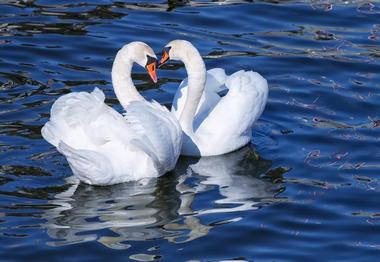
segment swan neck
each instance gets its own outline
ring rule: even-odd
[[[196,112],[202,95],[204,90],[206,78],[206,70],[205,65],[201,56],[197,50],[192,46],[188,48],[185,56],[181,59],[184,64],[188,75],[188,89],[187,98],[182,112],[179,121],[183,130],[186,134],[191,135],[194,133],[193,124]]]
[[[123,108],[126,109],[129,103],[133,101],[143,100],[144,98],[140,95],[135,86],[132,80],[131,73],[133,64],[133,60],[128,57],[132,57],[128,54],[129,50],[127,49],[121,49],[117,54],[114,61],[112,69],[112,82],[115,94]]]

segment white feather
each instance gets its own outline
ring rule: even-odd
[[[114,184],[132,180],[137,180],[142,178],[159,176],[173,169],[179,155],[181,142],[181,129],[174,115],[156,102],[138,101],[131,102],[124,117],[104,103],[104,93],[96,88],[92,93],[79,92],[62,96],[53,105],[49,122],[42,128],[42,135],[48,142],[57,147],[58,151],[66,157],[75,175],[82,181],[89,184],[104,185]]]
[[[104,103],[105,96],[101,90],[96,87],[92,93],[78,92],[65,95],[57,99],[53,105],[51,111],[50,119],[42,129],[42,136],[65,156],[75,176],[82,181],[89,184],[108,185],[150,177],[157,177],[173,169],[180,153],[182,135],[180,126],[174,115],[156,102],[148,102],[139,94],[132,81],[131,74],[133,62],[144,66],[147,62],[147,56],[155,57],[153,50],[143,42],[133,42],[124,46],[116,55],[112,70],[112,79],[114,90],[119,100],[126,111],[125,117]]]
[[[220,155],[231,152],[247,144],[251,141],[251,133],[254,122],[259,118],[263,111],[267,102],[268,92],[268,85],[266,80],[257,72],[241,70],[229,76],[225,74],[224,69],[218,68],[207,70],[206,79],[206,83],[193,120],[193,137],[189,136],[184,137],[181,154],[185,155],[200,156]],[[172,112],[180,119],[188,94],[188,78],[185,78],[180,85],[173,100]],[[228,89],[227,94],[222,97],[219,93]]]
[[[251,139],[251,132],[253,124],[261,115],[267,102],[268,92],[268,83],[259,73],[241,70],[229,76],[226,75],[224,69],[218,68],[207,71],[202,57],[196,48],[189,42],[185,40],[173,40],[166,45],[169,49],[168,54],[170,59],[183,61],[189,77],[183,80],[173,100],[172,109],[180,123],[184,134],[181,154],[195,156],[208,156],[225,154],[233,151],[249,143]],[[227,94],[222,97],[219,92],[228,90]]]

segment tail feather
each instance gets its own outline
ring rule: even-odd
[[[43,127],[41,131],[42,137],[48,142],[56,147],[58,146],[60,140],[59,135],[58,137],[59,132],[56,127],[55,127],[53,122],[49,121]]]

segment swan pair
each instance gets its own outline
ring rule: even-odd
[[[143,42],[133,42],[124,46],[116,55],[112,69],[112,82],[115,93],[126,113],[122,115],[104,103],[104,93],[96,87],[92,93],[82,92],[70,93],[59,98],[52,106],[50,119],[42,129],[42,136],[60,152],[65,156],[75,176],[85,183],[97,185],[110,185],[143,178],[160,176],[173,169],[180,154],[194,156],[207,156],[224,154],[235,150],[249,143],[253,124],[262,113],[266,104],[268,93],[267,81],[256,72],[241,70],[227,77],[223,69],[217,68],[207,71],[198,50],[189,42],[184,40],[174,40],[165,45],[159,67],[170,59],[183,61],[189,77],[182,81],[174,99],[171,112],[155,101],[146,101],[139,93],[133,83],[131,76],[132,67],[135,62],[146,69],[153,81],[157,82],[156,70],[157,59],[152,49]],[[218,93],[228,89],[226,96],[221,97]]]

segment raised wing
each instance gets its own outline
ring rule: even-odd
[[[179,156],[181,147],[182,135],[182,130],[175,116],[166,108],[155,101],[150,102],[146,101],[134,101],[129,104],[125,117],[133,130],[135,131],[138,137],[137,141],[142,146],[143,144],[145,148],[150,148],[158,159],[162,168],[166,171],[171,170],[174,166]]]
[[[225,84],[228,89],[228,93],[223,97],[220,100],[200,124],[196,132],[197,135],[212,138],[217,140],[235,138],[241,136],[250,136],[251,128],[253,124],[259,117],[263,111],[267,102],[268,90],[267,81],[259,74],[255,72],[241,70],[228,77]]]

